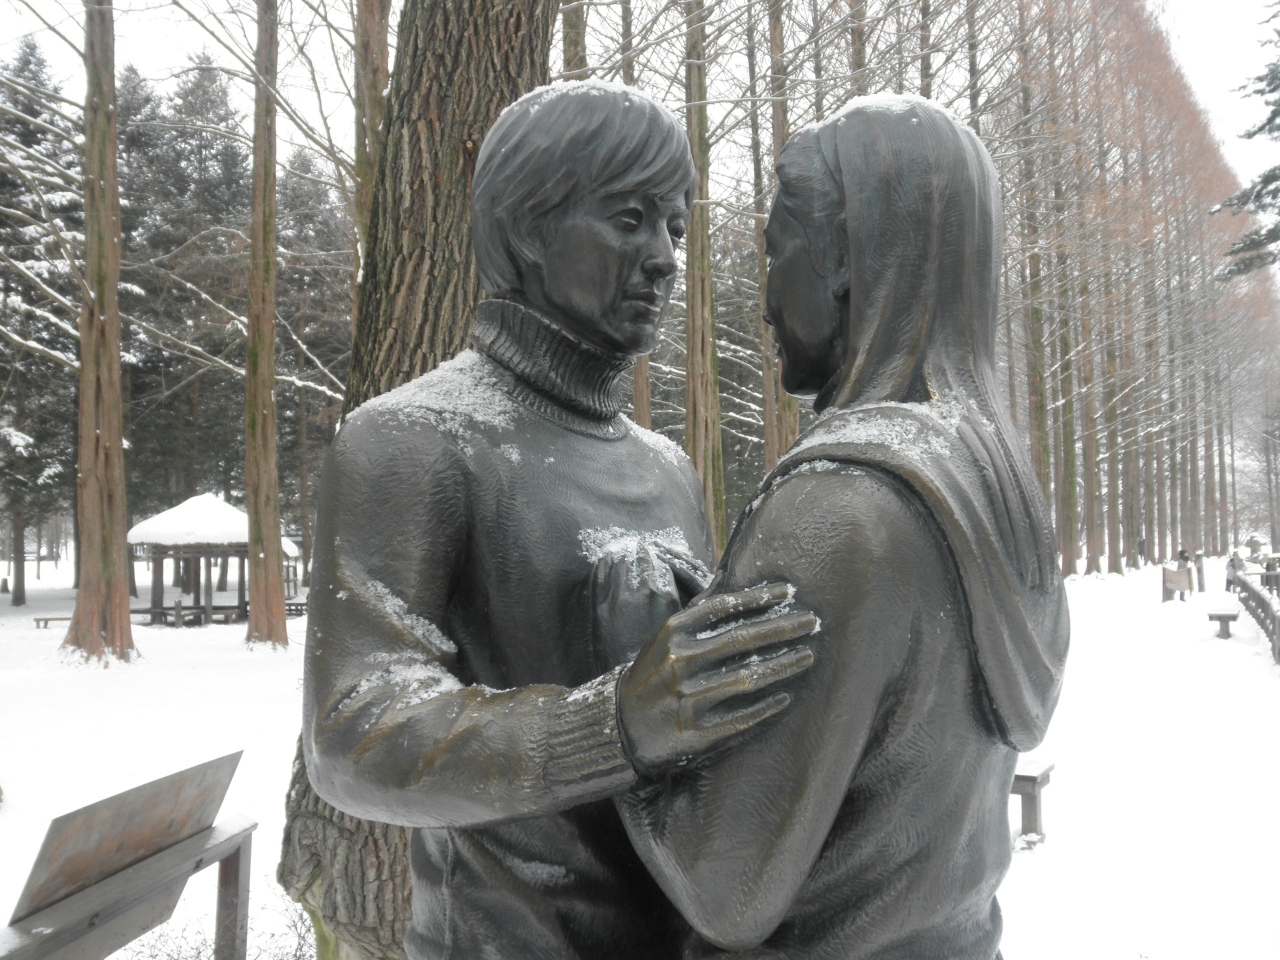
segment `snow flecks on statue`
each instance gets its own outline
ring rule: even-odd
[[[425,420],[443,432],[459,440],[473,433],[478,426],[502,430],[514,429],[518,409],[517,402],[504,392],[492,363],[473,350],[467,350],[427,374],[367,402],[357,412],[375,413],[408,424]]]

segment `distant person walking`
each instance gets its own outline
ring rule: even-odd
[[[1177,570],[1180,572],[1184,571],[1189,571],[1189,559],[1188,555],[1185,549],[1180,549],[1177,564]],[[1186,590],[1179,590],[1179,600],[1186,602]],[[1190,573],[1188,572],[1186,576],[1190,577]]]

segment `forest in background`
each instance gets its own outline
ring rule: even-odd
[[[771,462],[795,438],[805,414],[779,390],[768,331],[762,324],[763,226],[776,154],[792,130],[828,116],[852,96],[882,92],[917,94],[938,101],[979,132],[995,159],[1005,191],[1006,251],[999,351],[1003,389],[1054,512],[1064,570],[1114,570],[1199,549],[1219,554],[1251,532],[1276,533],[1275,293],[1268,270],[1224,278],[1225,252],[1247,224],[1215,209],[1239,189],[1157,23],[1140,0],[631,0],[582,0],[560,6],[552,62],[564,79],[599,78],[634,84],[686,117],[703,186],[681,278],[659,349],[638,371],[636,418],[686,445],[704,477],[710,512],[730,524]],[[123,398],[130,523],[206,490],[242,503],[252,118],[236,108],[235,85],[252,88],[252,5],[208,2],[182,7],[207,24],[210,46],[177,79],[157,87],[134,65],[118,70]],[[352,113],[366,126],[380,117],[356,70],[359,11],[373,6],[387,49],[395,48],[390,6],[298,0],[280,10],[283,75],[278,101],[292,141],[280,152],[275,316],[280,505],[287,529],[308,547],[314,469],[340,415],[351,355],[352,313],[372,159],[327,120]],[[40,52],[45,33],[0,69],[0,484],[11,526],[5,542],[57,543],[73,537],[79,291],[71,264],[83,263],[82,122],[78,91],[56,90]]]

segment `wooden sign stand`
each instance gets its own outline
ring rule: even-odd
[[[239,759],[236,753],[147,784],[53,820],[9,926],[0,931],[0,960],[100,960],[170,918],[190,876],[217,862],[219,869],[214,960],[246,960],[251,838],[257,823],[240,815],[211,826]]]

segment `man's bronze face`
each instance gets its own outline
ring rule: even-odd
[[[640,191],[603,195],[592,192],[568,209],[559,220],[544,247],[540,270],[530,271],[524,292],[529,305],[578,339],[612,353],[635,356],[650,353],[656,344],[657,331],[672,289],[676,267],[675,249],[685,233],[689,214],[684,197],[660,197]]]

